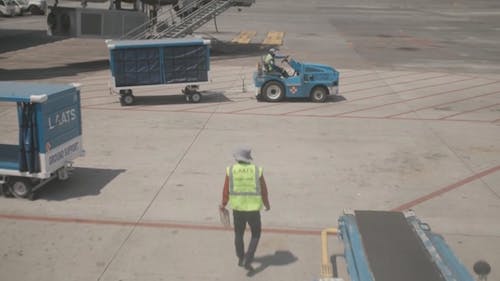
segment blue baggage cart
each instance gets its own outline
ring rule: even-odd
[[[134,103],[135,99],[133,92],[135,88],[148,86],[181,83],[186,84],[183,93],[188,101],[197,103],[202,99],[199,90],[199,85],[192,83],[207,82],[210,62],[209,40],[197,39],[161,39],[159,40],[105,40],[110,53],[111,86],[113,93],[119,94],[121,105],[130,105]]]
[[[66,179],[73,160],[83,155],[80,92],[78,85],[7,82],[0,82],[0,102],[13,103],[17,109],[18,133],[18,144],[10,144],[0,143],[0,183],[2,193],[7,196],[11,195],[24,198],[33,198],[34,191],[55,178]],[[1,119],[2,123],[10,120]]]

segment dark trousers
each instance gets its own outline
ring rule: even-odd
[[[250,264],[253,260],[258,244],[261,232],[261,220],[259,211],[241,211],[233,210],[233,220],[234,224],[235,238],[234,242],[235,244],[236,254],[239,259],[245,258],[245,264]],[[243,238],[247,222],[249,224],[251,231],[251,240],[247,251],[245,256],[244,247],[244,242]]]

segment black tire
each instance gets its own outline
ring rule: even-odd
[[[310,97],[311,101],[320,103],[321,102],[325,102],[325,101],[327,97],[328,91],[325,87],[319,86],[317,87],[316,87],[311,90]]]
[[[34,5],[30,5],[28,9],[31,14],[34,15],[43,15],[43,11],[41,9]]]
[[[9,187],[10,193],[14,196],[18,198],[33,198],[33,193],[32,189],[33,187],[30,179],[22,178],[12,178],[9,182]]]
[[[7,183],[0,185],[1,189],[1,194],[5,197],[9,198],[13,197],[12,193],[10,191],[9,187]]]
[[[193,103],[198,103],[200,102],[202,97],[200,93],[196,92],[190,95],[190,101]]]
[[[282,84],[276,81],[270,81],[266,83],[262,89],[262,94],[265,100],[269,102],[277,102],[283,100],[285,95],[284,88]]]
[[[120,90],[120,104],[123,106],[129,106],[135,103],[135,98],[132,93],[132,90]]]

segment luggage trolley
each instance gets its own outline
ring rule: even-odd
[[[58,84],[25,83],[13,82],[0,82],[0,102],[13,103],[17,106],[18,140],[17,144],[5,144],[5,138],[0,139],[0,182],[1,190],[4,196],[12,196],[33,199],[34,191],[53,179],[58,178],[62,180],[67,179],[73,160],[84,155],[82,143],[82,132],[80,98],[80,90],[77,84],[68,85]],[[2,118],[1,123],[11,121],[7,118]]]
[[[111,87],[111,92],[119,95],[121,106],[133,105],[135,101],[134,91],[136,88],[155,85],[177,84],[182,83],[186,85],[182,91],[187,101],[196,103],[200,102],[202,97],[199,91],[199,85],[192,83],[207,82],[210,63],[209,40],[197,39],[170,39],[148,40],[105,40],[110,53]]]

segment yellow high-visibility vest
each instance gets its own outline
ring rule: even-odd
[[[244,211],[257,211],[262,208],[263,204],[261,193],[260,179],[263,171],[261,167],[258,167],[252,164],[239,163],[225,169],[229,179],[229,202],[233,210]]]
[[[266,54],[263,59],[264,64],[267,71],[272,71],[275,63],[274,61],[274,57],[270,54]]]

